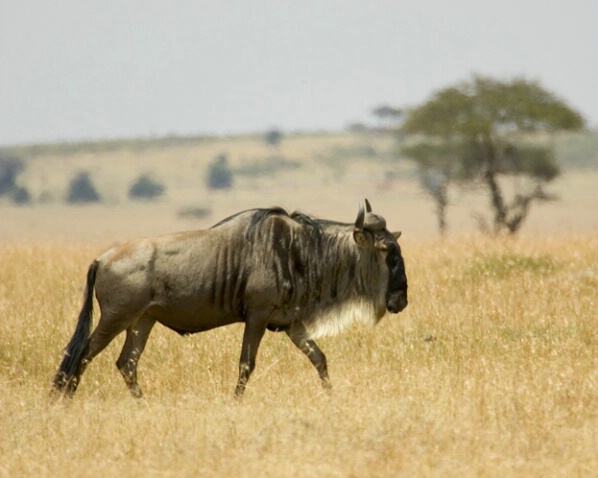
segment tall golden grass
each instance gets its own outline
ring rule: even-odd
[[[340,336],[319,341],[328,358],[334,389],[329,393],[322,392],[315,370],[281,333],[266,335],[244,400],[237,404],[233,398],[242,330],[238,325],[184,338],[162,327],[156,326],[140,364],[140,380],[146,399],[138,402],[131,398],[114,363],[123,340],[121,336],[90,365],[72,402],[52,404],[48,398],[51,382],[79,310],[87,265],[98,251],[95,245],[54,244],[0,244],[0,476],[115,476],[126,477],[149,476],[327,476],[336,477],[393,476],[592,476],[598,468],[598,237],[591,235],[493,240],[470,236],[439,242],[404,241],[403,246],[410,284],[410,306],[398,316],[388,316],[374,329],[355,328]]]

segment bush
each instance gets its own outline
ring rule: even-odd
[[[87,203],[100,201],[100,197],[95,188],[91,180],[88,172],[79,172],[70,182],[67,197],[67,203]]]
[[[5,153],[0,152],[0,196],[5,195],[12,195],[14,190],[18,187],[16,181],[17,176],[24,170],[25,166],[24,162],[21,159]]]
[[[274,146],[278,146],[282,140],[283,136],[283,133],[278,130],[274,129],[269,131],[265,134],[264,139],[269,145]]]
[[[221,154],[208,166],[207,183],[208,188],[213,189],[229,189],[232,185],[233,174],[228,164],[227,155]]]
[[[128,194],[131,199],[153,199],[162,195],[165,189],[163,185],[150,177],[149,175],[141,175],[131,186]]]
[[[29,192],[25,187],[21,186],[15,186],[11,193],[11,198],[15,203],[20,205],[27,204],[31,202],[31,196]]]
[[[192,207],[187,207],[183,208],[178,211],[178,216],[182,218],[193,219],[202,219],[210,216],[211,212],[210,208],[202,207],[196,207],[190,206]]]

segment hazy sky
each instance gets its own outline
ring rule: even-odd
[[[275,127],[285,130],[340,129],[353,122],[372,122],[371,109],[382,104],[401,106],[419,104],[435,90],[468,78],[474,73],[506,79],[519,75],[534,79],[578,109],[593,126],[598,126],[598,0],[415,0],[411,1],[355,0],[235,0],[191,1],[117,0],[0,0],[0,141],[2,145],[47,141],[175,134],[221,134],[260,131]]]

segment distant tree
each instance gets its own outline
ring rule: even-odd
[[[371,113],[380,120],[381,124],[385,124],[388,126],[396,126],[402,119],[404,115],[404,109],[392,107],[388,105],[383,105],[373,109]]]
[[[481,184],[488,193],[493,214],[493,232],[498,233],[505,230],[512,234],[518,231],[529,212],[532,202],[553,199],[552,195],[545,192],[544,186],[558,176],[560,172],[552,148],[542,143],[540,138],[560,130],[576,130],[585,126],[582,116],[537,83],[518,78],[505,82],[477,76],[471,80],[438,91],[425,103],[407,112],[401,131],[413,138],[402,147],[403,153],[415,160],[424,178],[434,175],[444,191],[452,181],[464,184]],[[506,200],[502,179],[514,179],[514,193],[510,201]],[[446,194],[431,195],[437,199],[437,209],[446,207]]]
[[[267,143],[272,146],[278,146],[281,142],[283,138],[283,134],[280,130],[274,129],[272,129],[265,134],[264,138]]]
[[[131,186],[128,194],[131,199],[154,199],[160,196],[164,193],[164,186],[160,183],[153,179],[148,174],[143,174],[137,178],[137,179]]]
[[[207,186],[211,189],[227,189],[232,186],[233,174],[228,164],[228,160],[226,154],[218,155],[213,162],[209,164],[207,175]]]
[[[355,123],[351,123],[346,126],[347,131],[355,133],[363,133],[368,131],[368,127],[363,123],[359,122],[353,122]]]
[[[387,105],[384,105],[377,107],[372,110],[372,114],[378,117],[383,119],[392,118],[397,118],[401,117],[404,113],[403,109],[399,108],[392,107]]]
[[[0,152],[0,196],[12,193],[17,186],[17,176],[26,168],[23,160],[8,153]]]
[[[447,216],[449,184],[453,176],[453,171],[454,165],[453,156],[448,148],[444,148],[440,145],[425,143],[419,143],[409,146],[403,146],[402,151],[405,155],[415,161],[417,165],[420,182],[425,192],[430,195],[434,202],[439,232],[444,235],[448,227]]]
[[[95,187],[92,182],[88,172],[81,171],[70,181],[67,196],[67,203],[83,203],[96,202],[100,201],[100,197]]]

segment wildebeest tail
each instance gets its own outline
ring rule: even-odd
[[[90,266],[88,270],[86,287],[84,297],[84,302],[79,315],[75,331],[64,352],[64,356],[53,382],[55,389],[62,390],[70,384],[72,378],[79,375],[78,371],[81,364],[82,358],[88,346],[93,320],[93,301],[94,289],[99,262],[96,260]]]

